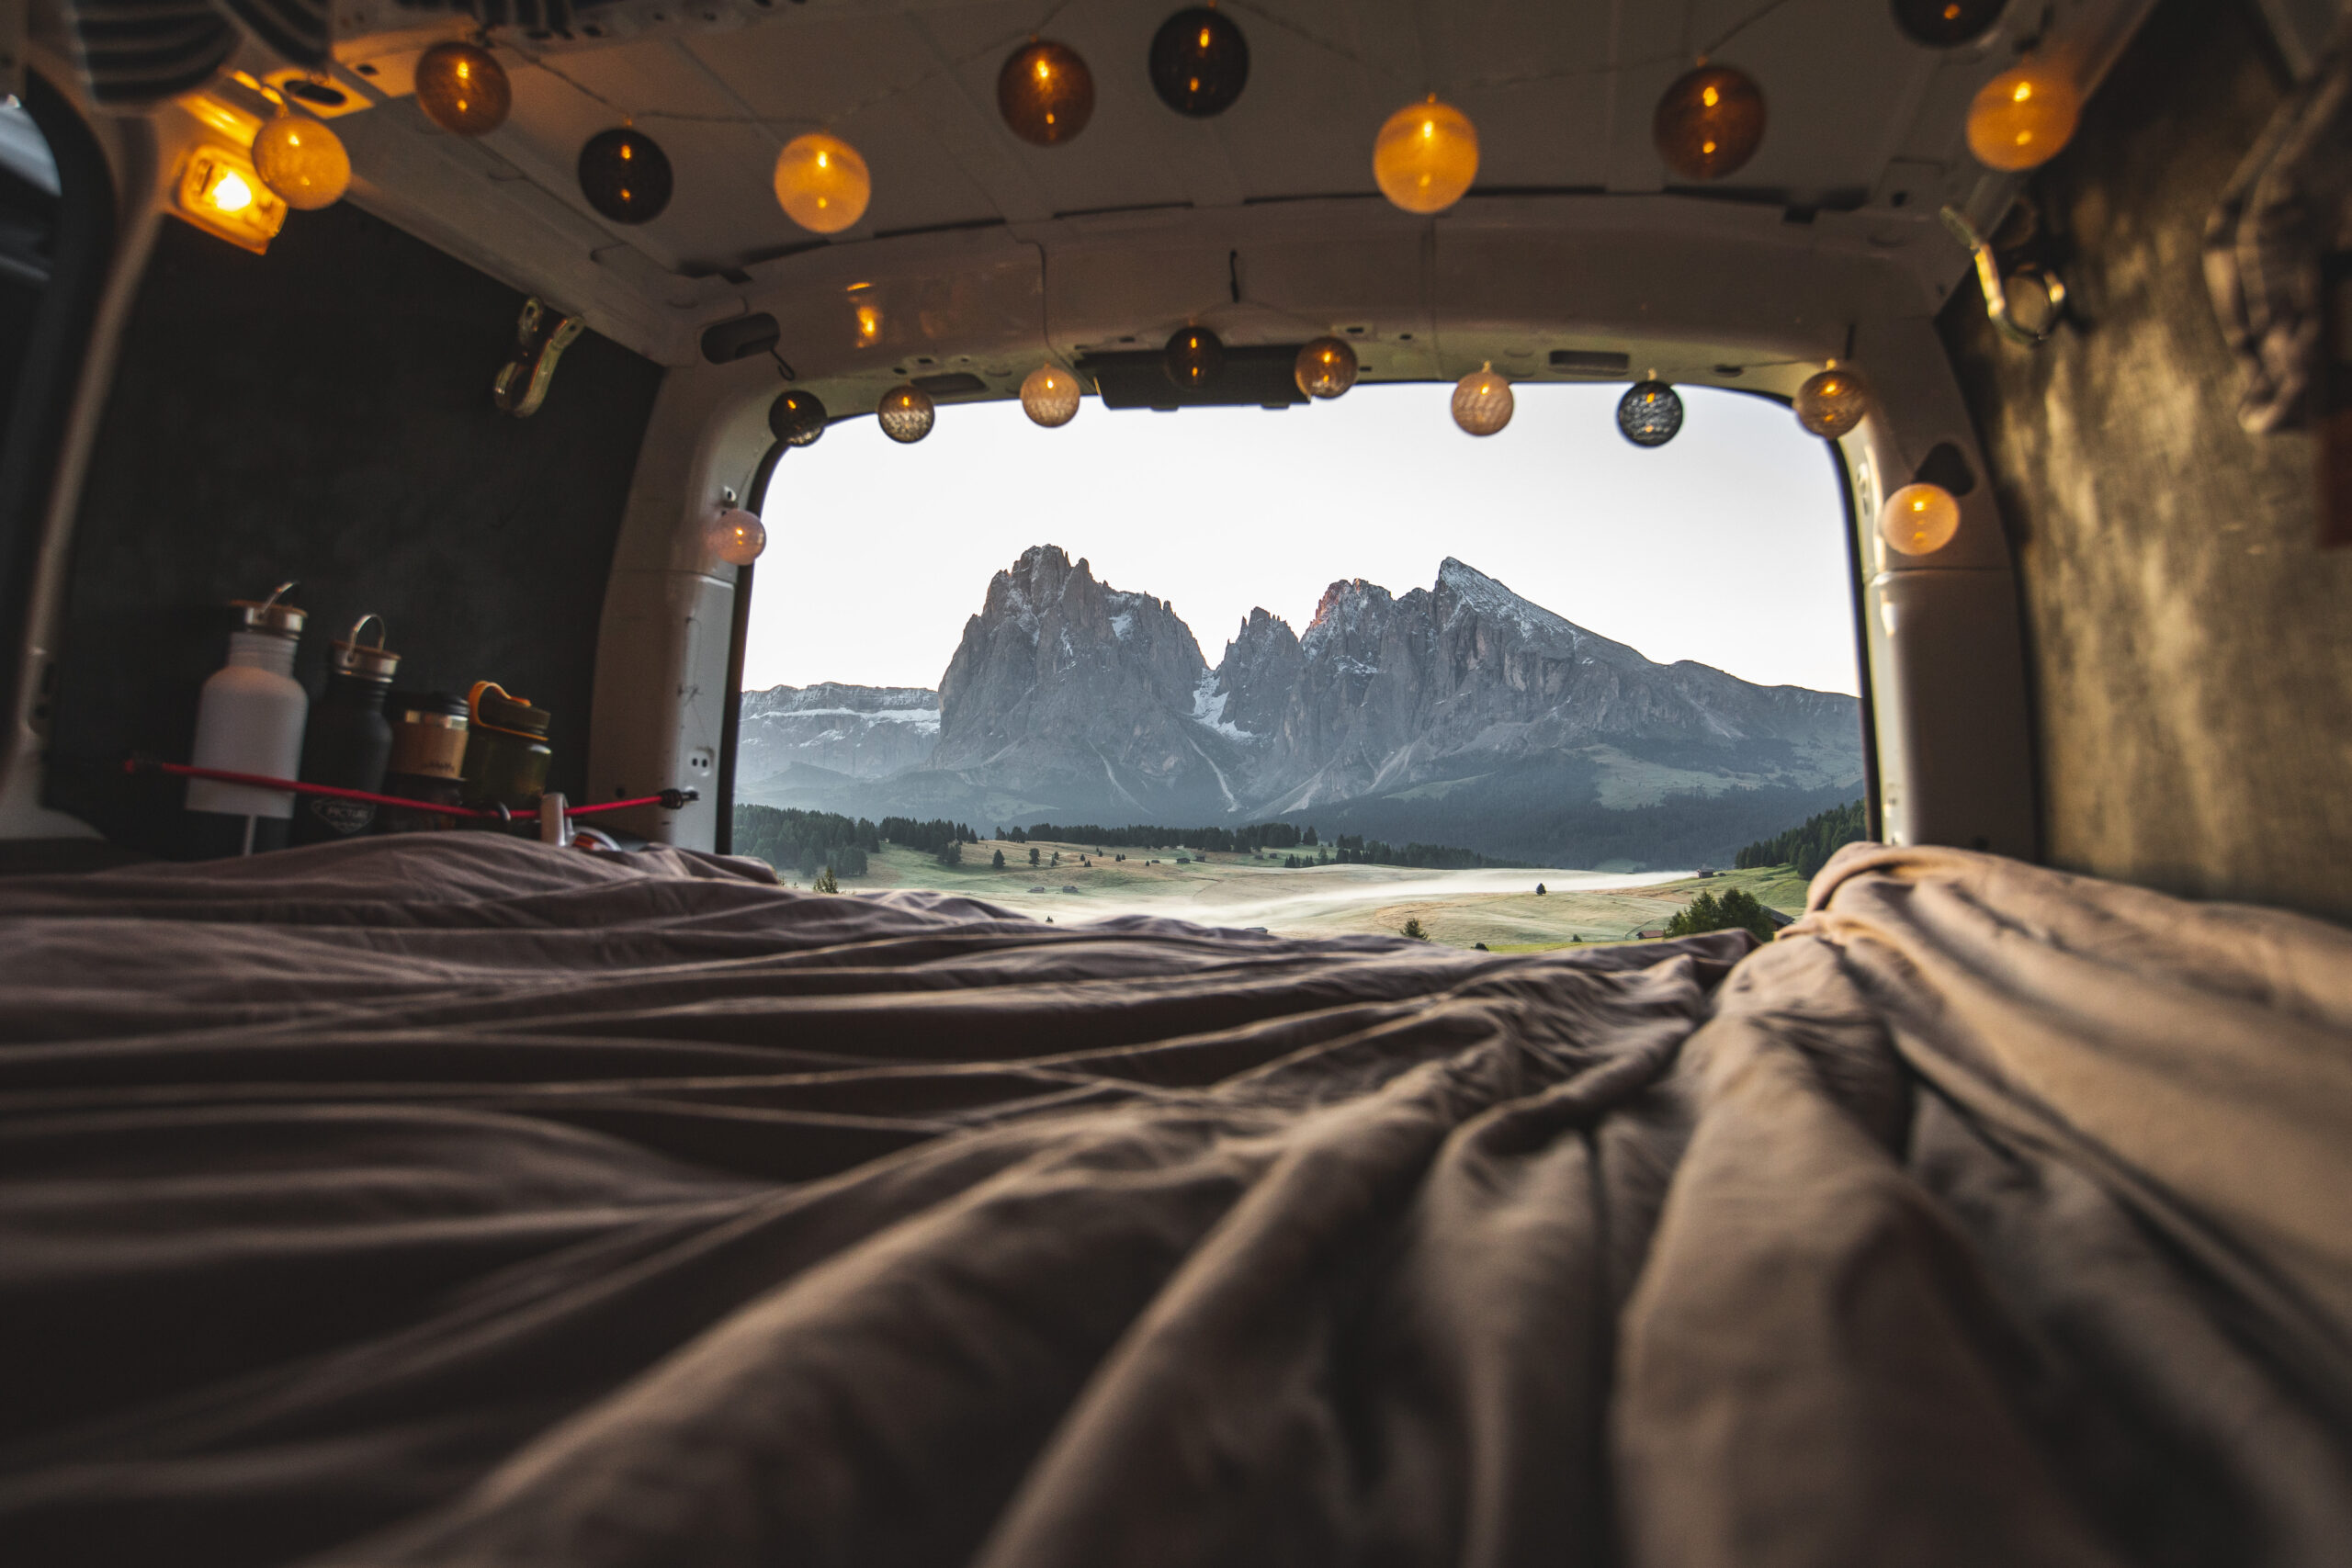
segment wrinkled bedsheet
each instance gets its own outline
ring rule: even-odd
[[[10,1563],[641,1568],[675,1564],[1255,1565],[2341,1564],[2352,1561],[2352,933],[2274,911],[2195,904],[1959,852],[1851,847],[1816,880],[1810,915],[1760,950],[1743,932],[1568,954],[1493,955],[1376,937],[1298,942],[1142,919],[1052,926],[940,894],[823,897],[779,889],[756,864],[669,852],[605,858],[474,834],[369,840],[221,863],[0,880],[0,1553]]]

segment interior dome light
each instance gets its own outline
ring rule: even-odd
[[[265,254],[271,240],[280,231],[288,209],[285,201],[267,188],[251,162],[240,152],[207,143],[191,151],[175,191],[175,209],[178,216],[207,231],[256,254]]]
[[[932,432],[935,423],[935,406],[932,398],[919,387],[906,383],[884,394],[876,411],[877,423],[889,439],[901,444],[911,444],[921,441]]]
[[[1250,51],[1239,28],[1216,9],[1193,6],[1171,15],[1155,35],[1148,55],[1149,73],[1157,95],[1172,109],[1187,117],[1204,118],[1221,114],[1237,101],[1246,85],[1250,67]]]
[[[1020,400],[1028,418],[1040,426],[1055,429],[1069,423],[1079,412],[1081,393],[1076,376],[1056,366],[1045,365],[1031,372],[1024,379],[1020,389]]]
[[[1879,534],[1888,546],[1907,556],[1926,556],[1943,549],[1956,535],[1960,522],[1960,507],[1952,494],[1939,484],[1917,482],[1897,489],[1883,504],[1878,521]]]
[[[1094,88],[1090,69],[1082,58],[1064,44],[1035,39],[1007,59],[998,81],[999,107],[1007,126],[1023,140],[1041,147],[1056,146],[1073,139],[1084,130],[1094,107]]]
[[[832,234],[853,226],[865,213],[871,196],[871,176],[865,159],[846,142],[823,132],[810,132],[793,139],[781,150],[775,167],[774,185],[777,198],[786,214],[800,226],[817,233]]]
[[[335,133],[320,122],[282,111],[256,132],[252,148],[254,166],[260,180],[294,209],[313,210],[331,206],[345,195],[353,171],[347,152]]]
[[[578,178],[584,197],[594,209],[613,221],[633,225],[650,221],[665,209],[673,194],[673,179],[671,163],[657,142],[626,125],[599,133],[585,143],[579,157]]]
[[[1973,100],[1965,123],[1970,152],[1988,168],[2014,173],[2037,167],[2060,152],[2075,132],[2080,118],[2081,96],[2068,75],[2037,61],[2029,60],[1987,82]]]
[[[1515,411],[1515,396],[1508,379],[1487,364],[1478,371],[1463,377],[1457,384],[1451,399],[1451,413],[1457,425],[1468,434],[1484,437],[1497,434],[1509,424]]]
[[[1373,159],[1374,178],[1383,194],[1396,207],[1415,214],[1432,214],[1452,207],[1471,187],[1480,161],[1476,129],[1464,113],[1442,102],[1432,94],[1424,101],[1398,110],[1385,122],[1376,138]]]
[[[728,563],[741,567],[751,565],[763,552],[767,540],[766,529],[759,516],[739,507],[729,507],[718,513],[709,531],[707,542],[713,553]]]
[[[1654,144],[1673,174],[1694,183],[1725,178],[1746,165],[1760,144],[1766,126],[1766,104],[1759,85],[1745,73],[1730,66],[1702,64],[1676,80],[1660,97],[1653,120]]]
[[[1301,392],[1315,400],[1338,399],[1351,388],[1359,375],[1359,363],[1352,347],[1341,339],[1327,336],[1315,339],[1301,347],[1295,362],[1295,378]]]
[[[1841,367],[1833,362],[1803,383],[1793,400],[1793,412],[1803,429],[1825,439],[1838,439],[1858,426],[1867,413],[1870,391],[1866,379],[1850,367]]]
[[[426,50],[417,62],[413,77],[418,107],[435,124],[457,135],[478,138],[497,130],[507,118],[513,106],[510,77],[489,50],[472,42],[445,41]]]

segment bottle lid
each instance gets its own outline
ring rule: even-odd
[[[394,691],[388,694],[385,705],[386,716],[394,723],[428,723],[447,728],[466,728],[469,706],[466,698],[444,692]]]
[[[356,622],[346,638],[332,641],[329,665],[333,673],[388,683],[397,671],[401,656],[383,648],[386,627],[380,617],[371,613]],[[370,621],[376,623],[376,641],[371,645],[360,642],[361,635]]]
[[[239,600],[231,602],[231,607],[240,613],[240,629],[263,632],[298,639],[307,620],[307,611],[279,602],[282,595],[292,591],[298,584],[292,580],[277,586],[266,600],[258,602]]]
[[[476,682],[469,697],[470,716],[474,727],[518,735],[526,739],[544,739],[551,724],[552,713],[530,705],[528,699],[512,697],[494,682]]]

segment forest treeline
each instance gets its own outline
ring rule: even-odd
[[[1095,845],[1099,848],[1160,850],[1190,849],[1198,852],[1255,854],[1298,850],[1316,852],[1283,854],[1286,869],[1327,863],[1369,863],[1438,869],[1473,869],[1507,864],[1460,847],[1410,841],[1400,849],[1380,840],[1345,834],[1325,840],[1314,826],[1272,821],[1234,828],[1208,827],[1180,829],[1150,825],[1130,825],[1122,828],[1041,823],[999,830],[999,837],[1019,844],[1034,840]]]
[[[1799,876],[1810,879],[1840,846],[1866,839],[1869,828],[1863,801],[1858,800],[1815,814],[1799,826],[1746,846],[1735,859],[1736,869],[1764,868],[1791,863]]]
[[[888,841],[942,856],[959,843],[978,841],[968,826],[942,819],[922,820],[888,816],[880,823],[834,813],[740,804],[733,809],[733,852],[763,859],[781,871],[793,871],[810,878],[828,866],[841,876],[861,876],[868,871],[868,856]]]

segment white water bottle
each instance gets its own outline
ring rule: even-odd
[[[292,780],[298,776],[308,706],[307,692],[291,673],[306,612],[278,602],[295,584],[288,581],[263,602],[232,601],[241,626],[231,635],[228,660],[202,687],[191,762],[201,767]],[[191,779],[187,794],[191,851],[198,859],[249,853],[285,846],[293,812],[293,793],[203,779]]]

